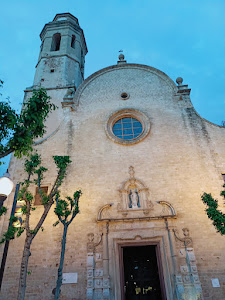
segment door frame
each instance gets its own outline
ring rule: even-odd
[[[158,241],[141,241],[135,242],[137,241],[131,241],[133,242],[129,242],[119,243],[118,246],[119,258],[120,278],[121,296],[121,300],[125,300],[124,285],[125,287],[124,273],[123,254],[123,248],[128,247],[148,246],[155,246],[157,263],[158,267],[160,284],[161,289],[162,297],[163,300],[167,300],[165,284],[164,279],[162,261],[160,250],[160,242]]]

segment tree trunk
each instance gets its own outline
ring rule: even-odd
[[[61,284],[62,286],[62,276],[64,260],[65,251],[66,239],[68,226],[66,224],[62,224],[64,225],[63,237],[62,240],[61,253],[60,264],[58,270],[58,275],[56,287],[55,294],[55,298],[53,299],[57,300],[59,299]]]
[[[32,236],[27,236],[25,242],[24,246],[23,255],[22,259],[20,272],[19,287],[17,300],[23,300],[25,299],[26,285],[27,272],[29,256],[30,256],[30,248],[32,240]]]

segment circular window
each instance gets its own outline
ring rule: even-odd
[[[107,123],[106,130],[108,137],[112,139],[115,142],[122,144],[134,144],[139,142],[146,137],[149,132],[150,128],[150,123],[148,119],[144,114],[139,111],[131,109],[124,109],[126,110],[121,110],[113,114],[109,119]]]
[[[129,94],[128,94],[124,92],[125,93],[122,93],[120,97],[121,97],[122,100],[127,100],[129,98]]]
[[[117,137],[123,140],[132,140],[137,137],[140,136],[143,130],[143,126],[142,126],[141,122],[136,119],[132,117],[123,117],[114,123],[113,128],[113,134]]]

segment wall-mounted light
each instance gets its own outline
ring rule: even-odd
[[[0,177],[0,210],[2,206],[4,201],[6,200],[8,196],[12,191],[14,185],[12,180],[10,179],[10,175],[7,169],[7,172],[3,174],[3,177]]]

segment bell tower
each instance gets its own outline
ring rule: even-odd
[[[85,56],[88,52],[83,31],[79,25],[78,19],[69,13],[65,13],[63,14],[57,14],[52,22],[46,24],[41,32],[40,37],[42,42],[34,79],[34,86],[41,86],[48,89],[57,88],[72,87],[76,90],[79,85],[81,84],[84,79],[84,74]]]

